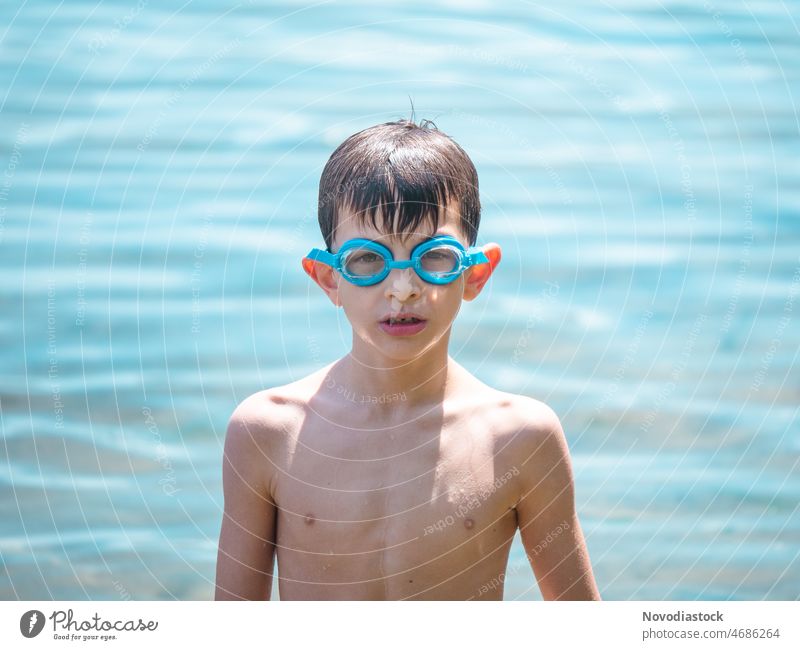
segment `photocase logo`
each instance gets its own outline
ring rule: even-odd
[[[20,622],[20,630],[23,636],[30,638],[36,637],[43,629],[45,622],[44,614],[40,611],[36,610],[30,610],[22,615]]]

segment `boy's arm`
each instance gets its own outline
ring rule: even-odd
[[[248,414],[243,402],[232,415],[227,428],[223,464],[224,509],[217,560],[215,600],[269,600],[271,596],[277,509],[270,495],[269,482],[266,478],[267,470],[271,465],[264,443],[266,433],[264,422]]]
[[[525,441],[520,476],[520,498],[516,507],[519,528],[527,556],[545,600],[601,600],[594,578],[588,553],[575,509],[573,473],[567,443],[558,417],[550,408],[540,404],[535,412],[544,414],[535,424],[528,424],[520,433]]]

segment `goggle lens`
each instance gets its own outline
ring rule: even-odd
[[[347,251],[342,262],[342,267],[345,273],[353,277],[362,278],[368,278],[382,273],[385,267],[385,258],[375,251],[367,248],[356,248]]]
[[[459,268],[460,257],[456,250],[449,246],[440,246],[429,249],[422,254],[419,260],[421,268],[426,272],[436,276],[445,276],[453,272]]]

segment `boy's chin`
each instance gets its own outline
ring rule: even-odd
[[[361,337],[364,342],[376,352],[385,358],[395,361],[412,361],[427,353],[435,346],[438,339],[433,340],[428,332],[413,336],[392,336],[380,330]]]

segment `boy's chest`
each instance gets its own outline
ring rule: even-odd
[[[307,428],[296,438],[294,449],[286,454],[273,492],[279,509],[278,540],[280,554],[294,556],[294,567],[303,579],[328,576],[335,566],[344,574],[363,575],[371,569],[377,576],[409,571],[424,566],[427,577],[436,576],[437,565],[445,574],[448,566],[476,562],[508,541],[516,529],[515,505],[517,500],[519,467],[504,461],[479,421],[459,420],[446,428],[434,425],[370,431]]]

